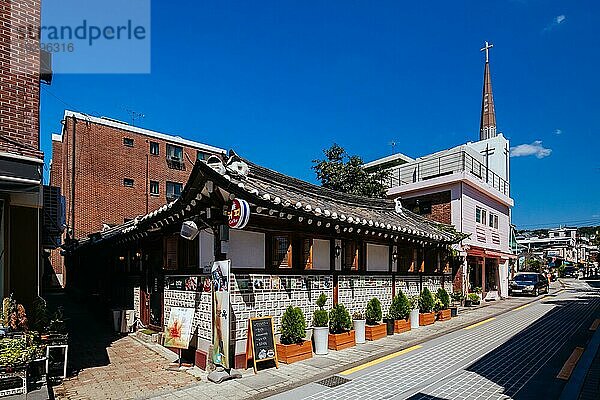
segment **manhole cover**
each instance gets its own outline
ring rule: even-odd
[[[317,383],[330,388],[336,387],[343,384],[351,381],[350,379],[342,378],[344,377],[337,376],[333,376],[329,377],[317,382]]]

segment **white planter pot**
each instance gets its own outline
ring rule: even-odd
[[[329,327],[313,327],[313,338],[315,346],[315,354],[320,355],[324,355],[328,354],[328,341]]]
[[[410,313],[410,315],[411,329],[415,329],[419,328],[419,309],[412,309]]]
[[[362,344],[366,342],[365,334],[365,330],[366,320],[353,320],[353,325],[355,332],[355,339],[357,344]]]

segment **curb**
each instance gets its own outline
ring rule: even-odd
[[[429,336],[406,343],[402,346],[386,350],[377,354],[349,364],[346,364],[335,369],[319,374],[313,376],[304,380],[296,382],[282,388],[270,389],[260,393],[253,395],[252,399],[262,399],[292,390],[310,383],[314,383],[318,381],[338,374],[346,370],[380,358],[410,347],[421,344],[440,337],[461,330],[468,326],[487,320],[491,317],[500,316],[515,310],[526,305],[541,301],[549,295],[556,295],[565,289],[561,288],[545,295],[535,298],[525,303],[506,309],[494,314],[489,314],[481,318],[457,326],[444,331],[435,333]]]
[[[566,400],[579,398],[584,385],[587,373],[600,347],[600,330],[597,330],[590,340],[581,358],[577,364],[569,380],[565,386],[558,400]]]

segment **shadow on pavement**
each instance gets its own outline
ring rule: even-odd
[[[109,319],[108,313],[105,309],[75,298],[66,292],[53,292],[45,295],[49,309],[55,309],[62,305],[69,335],[68,376],[76,375],[82,370],[88,368],[108,365],[110,362],[107,349],[112,343],[122,337],[112,330],[112,323]]]

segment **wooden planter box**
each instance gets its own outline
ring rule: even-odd
[[[299,361],[307,359],[312,358],[312,345],[311,341],[305,341],[301,344],[291,344],[289,345],[278,343],[276,345],[278,360],[283,363],[288,364]]]
[[[377,340],[383,338],[387,336],[386,324],[380,323],[382,324],[374,325],[366,325],[365,330],[365,336],[366,340],[371,340],[369,341]]]
[[[435,312],[431,312],[429,313],[420,313],[419,316],[419,325],[421,326],[425,326],[433,324],[435,321],[435,317],[436,313]]]
[[[351,329],[351,331],[338,334],[331,334],[331,332],[328,336],[328,349],[335,350],[340,350],[351,347],[355,346],[355,331]],[[384,326],[384,335],[385,333],[385,324]]]
[[[411,330],[411,326],[410,319],[403,319],[399,320],[395,320],[394,327],[394,332],[396,333],[400,333],[407,332]]]
[[[438,311],[437,316],[438,321],[446,321],[451,319],[451,310],[449,309],[444,309],[446,310],[442,310]]]

